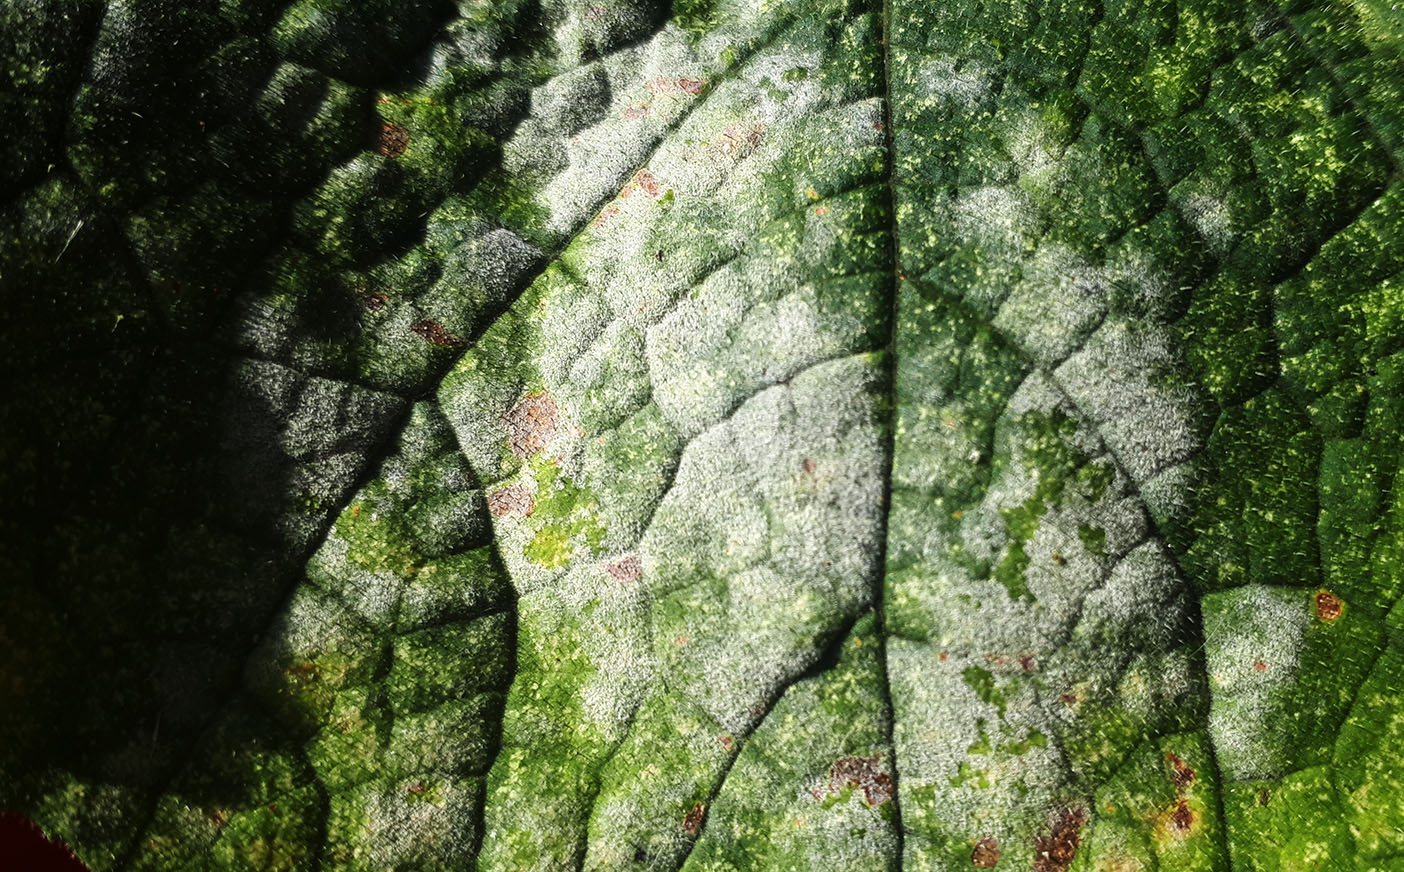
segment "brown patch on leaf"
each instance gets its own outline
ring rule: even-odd
[[[624,582],[636,581],[641,575],[642,566],[640,558],[635,555],[627,555],[616,560],[604,562],[603,566],[606,572],[617,581]]]
[[[640,169],[621,191],[620,196],[627,199],[632,195],[635,190],[640,190],[648,196],[655,199],[661,195],[663,188],[657,177],[646,169]]]
[[[827,789],[827,794],[836,794],[846,787],[852,787],[862,790],[866,804],[870,806],[877,806],[890,799],[893,792],[893,782],[891,777],[880,765],[881,753],[876,751],[871,757],[859,757],[853,756],[841,758],[831,765]]]
[[[720,153],[738,162],[748,156],[761,142],[763,138],[764,126],[758,123],[752,125],[748,128],[734,125],[724,128],[713,143]]]
[[[462,344],[461,340],[450,333],[440,322],[430,319],[423,319],[412,325],[411,330],[429,343],[438,347],[458,347]]]
[[[1315,595],[1315,603],[1317,614],[1320,619],[1328,622],[1337,620],[1343,613],[1344,606],[1341,600],[1328,591],[1322,590]]]
[[[516,457],[525,458],[540,452],[555,434],[558,420],[558,407],[553,397],[545,391],[526,395],[504,417],[507,428],[509,448]]]
[[[616,205],[611,204],[602,210],[592,223],[594,227],[599,227],[603,225],[610,219],[619,214],[620,208]]]
[[[802,465],[805,472],[811,474],[815,472],[817,465],[812,458],[805,458]]]
[[[387,294],[381,293],[366,294],[362,299],[363,307],[369,311],[379,311],[385,308],[389,299]]]
[[[1258,659],[1253,661],[1253,668],[1259,672],[1265,672],[1268,667],[1267,663],[1262,660]]]
[[[1033,672],[1036,668],[1036,661],[1033,655],[1027,654],[1019,656],[1018,660],[1021,668],[1027,672]]]
[[[732,752],[735,746],[735,742],[732,736],[728,734],[723,734],[718,736],[718,740],[723,747],[728,753]]]
[[[1181,798],[1170,814],[1169,824],[1173,831],[1182,835],[1188,833],[1196,822],[1196,816],[1185,798]]]
[[[656,94],[677,94],[682,93],[691,96],[699,96],[705,87],[705,81],[687,78],[677,78],[657,77],[648,82],[647,87],[650,92]]]
[[[1088,820],[1087,810],[1080,808],[1064,808],[1057,813],[1052,822],[1049,834],[1035,838],[1034,872],[1066,872],[1071,866],[1081,841],[1081,830]]]
[[[406,129],[397,124],[390,122],[383,122],[377,141],[376,150],[381,155],[392,158],[397,158],[405,152],[409,143],[409,135]]]
[[[988,836],[977,842],[972,851],[971,858],[973,865],[977,868],[985,869],[994,868],[999,861],[1000,853],[997,840],[992,836]]]
[[[534,498],[525,486],[521,484],[514,484],[489,492],[486,496],[486,502],[490,513],[495,517],[502,517],[515,514],[523,517],[530,516],[534,510]]]
[[[409,793],[415,796],[423,796],[427,791],[426,786],[421,782],[415,782],[408,787],[407,789]]]
[[[626,119],[635,120],[643,118],[649,114],[649,110],[648,106],[644,104],[628,107],[624,110],[623,115]]]
[[[1264,788],[1259,790],[1257,797],[1258,806],[1266,806],[1269,804],[1271,797],[1271,792],[1266,788]]]
[[[700,831],[706,812],[706,804],[698,800],[687,813],[684,818],[683,825],[683,831],[689,835],[695,835]]]
[[[1183,792],[1195,779],[1198,773],[1181,758],[1173,752],[1166,752],[1165,761],[1171,765],[1171,778],[1178,792]]]

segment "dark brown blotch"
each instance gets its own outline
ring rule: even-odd
[[[700,831],[706,812],[706,803],[697,800],[685,816],[683,823],[683,831],[689,835],[695,835]]]
[[[509,448],[514,455],[521,458],[526,458],[543,450],[556,432],[559,415],[558,405],[550,393],[542,391],[525,396],[508,412],[504,419],[508,435]]]
[[[1000,853],[997,840],[992,836],[987,836],[978,841],[972,850],[971,859],[973,864],[976,868],[987,869],[993,868],[998,864]]]
[[[880,764],[881,754],[875,753],[869,757],[861,757],[853,756],[841,758],[831,765],[827,793],[836,794],[846,787],[858,788],[863,792],[866,805],[877,806],[889,800],[893,792],[893,782],[891,777]]]
[[[431,344],[439,347],[456,348],[462,344],[461,340],[450,333],[440,322],[430,319],[424,319],[415,323],[411,328],[413,332]]]
[[[1321,590],[1315,596],[1315,605],[1318,616],[1321,620],[1329,622],[1337,620],[1343,613],[1343,602],[1329,591]]]
[[[1063,808],[1054,816],[1048,833],[1035,838],[1034,872],[1066,872],[1071,866],[1081,841],[1082,827],[1088,822],[1088,812],[1082,808]]]
[[[407,130],[400,125],[390,122],[383,122],[382,127],[377,139],[376,150],[381,155],[392,158],[397,158],[405,152],[409,143],[409,135]]]
[[[1165,756],[1166,761],[1171,767],[1171,779],[1178,792],[1183,792],[1195,779],[1197,775],[1196,771],[1191,767],[1180,757],[1173,752],[1167,752]]]

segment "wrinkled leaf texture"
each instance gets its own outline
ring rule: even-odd
[[[1383,0],[421,0],[9,0],[0,10],[4,55],[0,228],[4,610],[0,615],[0,805],[23,810],[98,870],[1350,870],[1404,869],[1404,511],[1394,494],[1404,397],[1404,12]]]

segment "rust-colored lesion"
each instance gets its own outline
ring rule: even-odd
[[[991,835],[979,840],[972,849],[971,858],[972,863],[976,868],[985,869],[995,868],[1000,858],[1000,852],[997,839]]]
[[[1171,779],[1178,792],[1182,792],[1193,783],[1197,775],[1196,770],[1189,766],[1183,759],[1173,752],[1166,752],[1165,759],[1171,768]]]
[[[383,156],[394,158],[401,156],[407,149],[409,144],[409,133],[405,128],[392,122],[383,122],[376,144],[376,151]]]
[[[1315,605],[1318,617],[1324,621],[1331,622],[1340,618],[1344,610],[1344,604],[1340,599],[1330,592],[1325,590],[1319,590],[1315,596]]]
[[[638,580],[642,573],[642,564],[640,558],[636,555],[626,555],[614,560],[604,562],[603,567],[606,573],[618,582],[632,582]]]
[[[534,510],[534,498],[526,486],[521,484],[514,484],[489,492],[486,496],[487,507],[493,517],[505,517],[511,515],[522,517],[530,516]]]
[[[514,455],[520,458],[527,458],[543,450],[556,433],[559,416],[559,411],[556,401],[547,391],[530,394],[520,400],[506,415],[504,419],[507,428],[509,448]]]
[[[1067,872],[1074,860],[1082,838],[1082,829],[1090,819],[1087,810],[1080,807],[1065,807],[1053,816],[1048,833],[1035,838],[1034,872]]]
[[[837,794],[847,787],[861,790],[867,805],[876,806],[888,801],[893,795],[894,785],[891,776],[881,764],[881,752],[876,752],[868,757],[851,756],[840,758],[831,765],[826,789],[815,788],[812,792],[817,800],[823,800],[825,796]]]
[[[700,830],[706,814],[706,803],[697,800],[685,816],[683,823],[683,831],[689,835],[696,835]]]
[[[432,319],[423,319],[412,325],[411,330],[423,339],[436,347],[456,348],[462,345],[462,341],[451,333],[439,322]]]

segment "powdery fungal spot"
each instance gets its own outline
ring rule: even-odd
[[[1343,612],[1343,602],[1329,591],[1321,590],[1315,595],[1315,604],[1318,617],[1322,620],[1330,622],[1339,618]]]
[[[411,330],[429,343],[438,347],[458,347],[462,344],[461,340],[454,336],[440,323],[431,319],[423,319],[412,325]]]
[[[518,458],[525,458],[542,451],[555,434],[558,420],[558,407],[553,397],[548,392],[538,392],[522,398],[505,416],[510,450]]]
[[[1057,813],[1048,835],[1038,837],[1035,841],[1034,872],[1066,872],[1071,866],[1081,841],[1081,830],[1088,820],[1087,810],[1080,808],[1065,808]]]
[[[831,766],[827,790],[827,794],[836,794],[846,787],[853,787],[863,791],[866,804],[870,806],[879,805],[891,798],[893,790],[893,783],[890,775],[879,766],[881,754],[875,753],[870,757],[845,757],[838,760]]]
[[[683,822],[683,831],[689,835],[695,835],[699,832],[705,816],[706,810],[706,804],[698,800],[687,813]]]
[[[985,869],[994,868],[998,863],[1000,856],[997,840],[992,835],[981,839],[973,848],[971,858],[973,865],[977,868]]]
[[[525,486],[520,484],[514,484],[486,494],[486,501],[489,512],[495,517],[502,517],[514,514],[523,517],[530,516],[534,509],[534,499]]]
[[[409,135],[406,129],[397,124],[390,122],[383,122],[377,141],[376,150],[381,155],[392,158],[397,158],[405,152],[409,143]]]
[[[602,565],[606,572],[617,581],[624,582],[636,581],[641,575],[642,565],[640,558],[635,555],[629,555],[613,561],[607,561]]]

